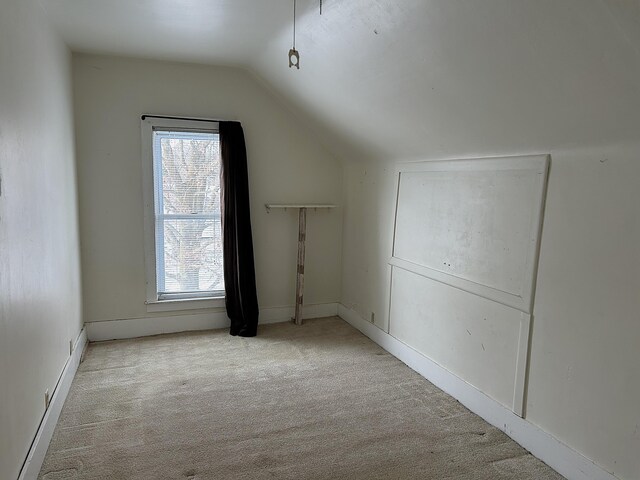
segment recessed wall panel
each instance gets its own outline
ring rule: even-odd
[[[496,171],[454,171],[402,172],[400,177],[397,220],[397,230],[394,256],[445,273],[515,295],[521,295],[527,281],[525,274],[527,263],[532,212],[530,207],[535,194],[536,178],[527,171],[517,170]]]
[[[549,156],[531,156],[440,161],[403,164],[399,169],[393,253],[390,263],[392,272],[389,324],[390,334],[422,353],[517,413],[522,414],[530,323]]]
[[[400,268],[393,269],[390,334],[428,357],[509,408],[512,408],[514,385],[516,374],[521,312],[510,307],[470,294]]]

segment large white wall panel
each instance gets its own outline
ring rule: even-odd
[[[403,164],[399,166],[394,246],[390,263],[393,267],[390,300],[389,333],[432,359],[520,415],[524,412],[524,395],[531,312],[549,158],[545,155],[533,156],[438,161]]]
[[[399,173],[393,262],[411,268],[406,262],[413,264],[429,277],[527,312],[531,311],[542,214],[548,166],[548,155],[427,162],[401,165]]]

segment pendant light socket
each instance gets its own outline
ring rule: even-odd
[[[298,69],[300,68],[299,61],[299,53],[295,48],[291,48],[288,55],[289,61],[289,68],[295,67]]]

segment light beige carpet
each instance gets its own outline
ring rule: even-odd
[[[302,327],[284,324],[260,327],[257,338],[230,337],[226,331],[197,332],[91,344],[75,378],[39,476],[43,479],[452,479],[558,479],[563,478],[500,432],[459,404],[340,319],[334,318],[307,321]]]

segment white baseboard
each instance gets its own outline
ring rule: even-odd
[[[267,307],[260,310],[260,324],[265,324],[285,322],[291,320],[295,312],[295,306],[286,306],[284,307]],[[302,311],[302,318],[305,319],[319,318],[337,316],[338,312],[338,303],[324,303],[326,304],[304,305]]]
[[[525,419],[519,417],[510,410],[436,363],[359,316],[355,311],[338,304],[338,315],[372,340],[439,388],[455,398],[472,411],[497,428],[503,431],[515,441],[569,480],[620,480],[612,474],[604,470],[593,462]]]
[[[166,316],[157,316],[140,318],[86,322],[87,335],[90,341],[99,341],[132,338],[178,332],[229,328],[230,323],[225,311],[221,310],[216,312]],[[260,310],[259,324],[266,324],[290,321],[294,311],[294,306],[287,306],[283,307],[267,307]],[[338,303],[328,303],[326,304],[309,305],[303,307],[303,318],[317,318],[337,315]]]
[[[76,339],[74,344],[74,348],[64,367],[54,391],[48,408],[45,413],[21,471],[18,480],[33,480],[37,479],[56,425],[73,380],[88,342],[86,329],[84,327]]]
[[[227,328],[230,324],[225,311],[217,312],[179,315],[163,316],[89,322],[85,323],[89,341],[100,341],[141,337],[169,333],[174,333],[187,331],[206,330],[222,328]]]

